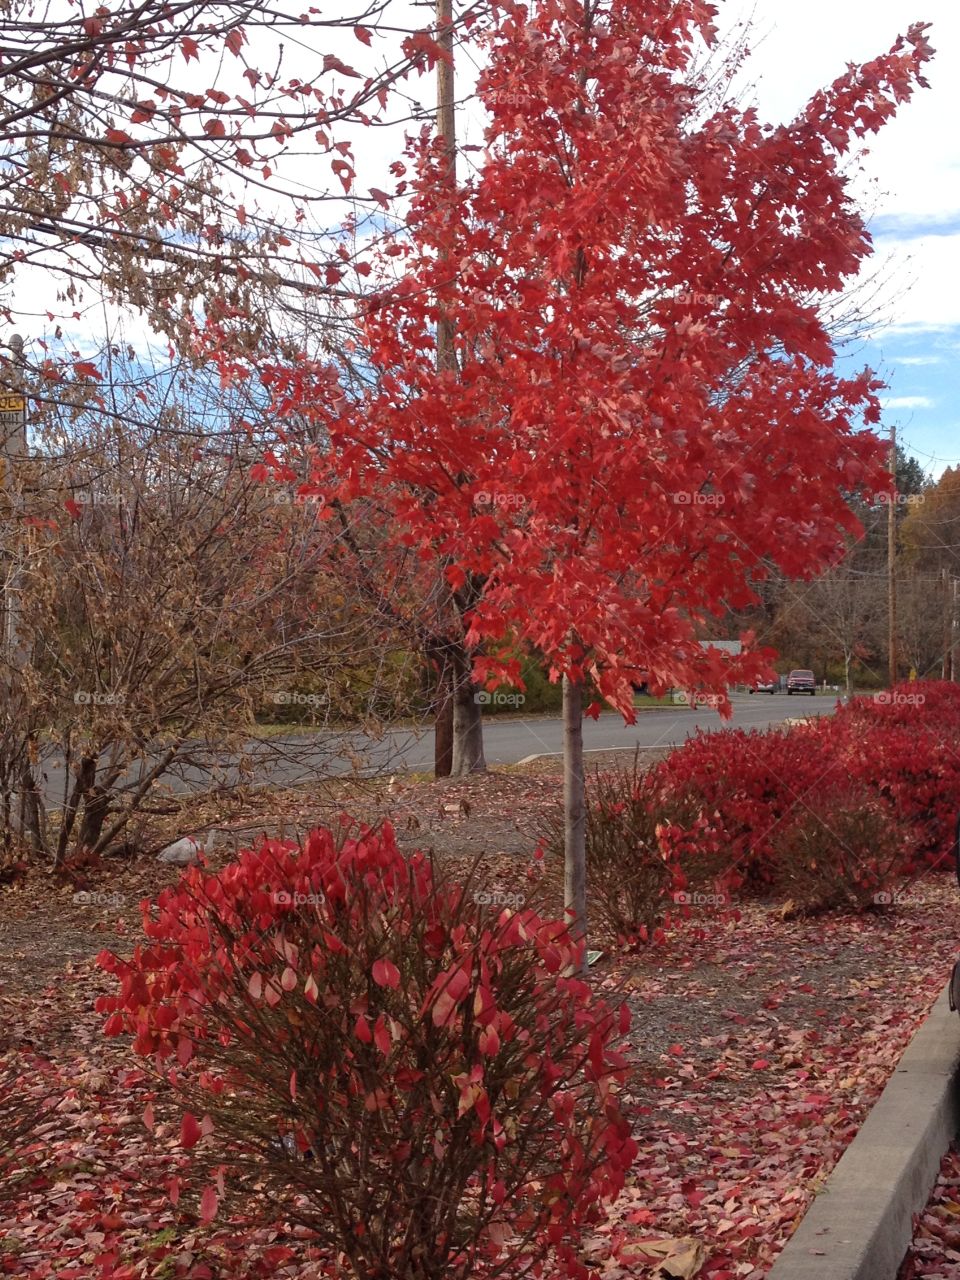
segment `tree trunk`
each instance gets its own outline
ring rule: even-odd
[[[44,842],[41,824],[41,801],[29,760],[25,760],[22,767],[19,783],[21,831],[33,854],[37,857],[44,852]]]
[[[853,690],[852,690],[850,670],[851,668],[851,655],[845,654],[844,658],[845,690],[848,697],[852,696]]]
[[[585,971],[587,927],[586,906],[586,856],[585,849],[586,821],[582,713],[582,685],[563,676],[563,695],[564,756],[563,763],[564,789],[564,881],[565,915],[572,937],[582,942],[584,947],[581,969]]]
[[[77,839],[78,853],[83,853],[91,850],[98,844],[108,812],[111,798],[108,790],[94,784],[84,795],[83,816]]]
[[[472,666],[471,655],[464,646],[458,644],[453,659],[454,684],[453,703],[453,747],[451,775],[460,777],[475,773],[486,772],[483,742],[482,706],[478,697],[478,690],[472,679]]]
[[[954,585],[951,573],[948,568],[944,568],[941,572],[943,599],[943,654],[942,677],[945,681],[953,681],[955,677],[954,644],[954,631],[955,621],[954,616],[955,598]]]
[[[68,846],[76,817],[84,798],[95,783],[97,766],[97,757],[85,756],[81,760],[75,776],[75,782],[63,812],[54,864],[54,870],[58,869],[65,860]]]
[[[437,778],[450,776],[453,764],[454,746],[454,706],[452,673],[448,662],[443,661],[438,670],[434,703],[435,759],[434,771]]]

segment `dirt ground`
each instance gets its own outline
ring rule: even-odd
[[[619,951],[601,936],[591,940],[604,953],[590,971],[591,981],[610,993],[625,992],[632,1012],[630,1104],[641,1151],[621,1216],[627,1233],[655,1224],[658,1231],[708,1242],[710,1258],[732,1276],[758,1280],[876,1098],[917,1024],[943,986],[957,950],[957,885],[943,876],[914,885],[911,898],[888,914],[785,922],[776,903],[750,903],[733,912],[706,908],[672,924],[659,944]],[[454,782],[413,778],[255,797],[195,806],[187,822],[151,833],[158,840],[215,824],[221,837],[210,862],[216,867],[263,834],[292,837],[347,811],[368,824],[392,820],[403,848],[431,850],[443,870],[460,877],[472,869],[475,885],[517,893],[559,914],[562,877],[556,858],[533,859],[534,850],[560,809],[561,783],[554,760],[551,768],[510,768]],[[92,1001],[109,985],[94,959],[104,949],[128,952],[140,936],[139,903],[176,879],[177,869],[143,858],[88,869],[71,884],[35,871],[0,890],[0,1039],[65,1062],[80,1054],[98,1072],[120,1071],[122,1045],[103,1042]]]

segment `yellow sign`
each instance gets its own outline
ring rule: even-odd
[[[23,412],[25,408],[25,397],[21,394],[5,392],[7,393],[0,393],[0,413],[6,413]]]
[[[917,679],[918,674],[916,668],[911,668],[909,674],[909,678],[910,682],[918,680]]]

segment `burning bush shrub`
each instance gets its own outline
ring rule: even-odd
[[[793,914],[810,915],[830,910],[847,909],[861,911],[889,904],[894,899],[896,887],[901,883],[912,832],[892,820],[886,806],[874,795],[862,788],[852,787],[845,790],[811,797],[779,827],[774,843],[777,885],[787,897]]]
[[[719,872],[727,890],[767,888],[775,878],[774,864],[777,830],[786,818],[812,794],[828,791],[839,783],[840,766],[821,741],[819,721],[806,726],[768,732],[732,730],[700,735],[687,741],[656,768],[656,783],[666,802],[673,796],[697,804],[711,816],[716,842],[725,862]]]
[[[531,911],[485,913],[464,891],[437,881],[426,858],[401,856],[389,827],[338,842],[326,829],[312,832],[303,846],[268,841],[213,876],[193,867],[143,915],[150,946],[126,961],[104,953],[100,962],[119,979],[120,993],[100,999],[108,1034],[132,1032],[137,1052],[152,1055],[194,1108],[183,1117],[182,1142],[222,1171],[202,1195],[202,1214],[213,1217],[226,1184],[258,1187],[271,1217],[278,1209],[307,1226],[344,1271],[364,1280],[481,1276],[511,1260],[553,1257],[572,1264],[577,1225],[596,1219],[605,1200],[617,1194],[636,1149],[616,1099],[627,1065],[616,1044],[627,1027],[626,1009],[602,1003],[573,971],[579,955],[562,924],[543,920]]]
[[[831,746],[845,773],[880,796],[898,822],[911,825],[916,833],[912,847],[908,852],[906,871],[919,864],[946,865],[951,862],[957,813],[960,809],[960,686],[940,681],[909,682],[871,697],[856,699],[839,711],[830,728]]]

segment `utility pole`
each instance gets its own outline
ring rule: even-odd
[[[18,541],[14,525],[18,503],[18,463],[27,454],[26,435],[26,406],[22,383],[23,353],[23,340],[19,334],[12,334],[9,341],[11,359],[6,362],[5,377],[0,388],[0,490],[3,494],[3,513],[10,526],[12,547]],[[3,627],[0,636],[0,650],[7,675],[12,681],[14,672],[22,666],[23,650],[19,624],[19,578],[15,549],[11,551],[4,568],[3,585]]]
[[[456,186],[456,134],[454,80],[453,0],[436,0],[437,42],[444,53],[437,62],[437,102],[436,125],[444,160],[441,175],[441,186],[436,198],[449,208],[452,204]],[[437,695],[435,707],[435,777],[448,777],[453,766],[455,667],[447,653],[442,656],[437,677]],[[441,301],[438,306],[436,364],[438,372],[454,373],[457,369],[454,323],[448,309]],[[441,629],[450,601],[449,587],[444,583],[441,590]],[[438,260],[443,263],[449,255],[441,248]]]
[[[891,687],[897,683],[896,561],[896,425],[890,424],[890,442],[889,467],[893,488],[888,506],[888,588],[889,610],[888,660],[889,683]]]
[[[0,568],[2,592],[2,626],[0,633],[0,673],[6,701],[6,713],[15,729],[12,746],[17,755],[6,763],[15,765],[19,800],[19,832],[36,854],[42,849],[40,803],[31,762],[36,743],[26,717],[21,715],[23,694],[22,678],[29,654],[23,635],[21,593],[23,579],[22,556],[21,502],[22,464],[27,455],[23,338],[12,333],[8,345],[11,356],[5,363],[0,381],[0,493],[3,502],[0,514],[8,524],[10,538],[9,549]]]

